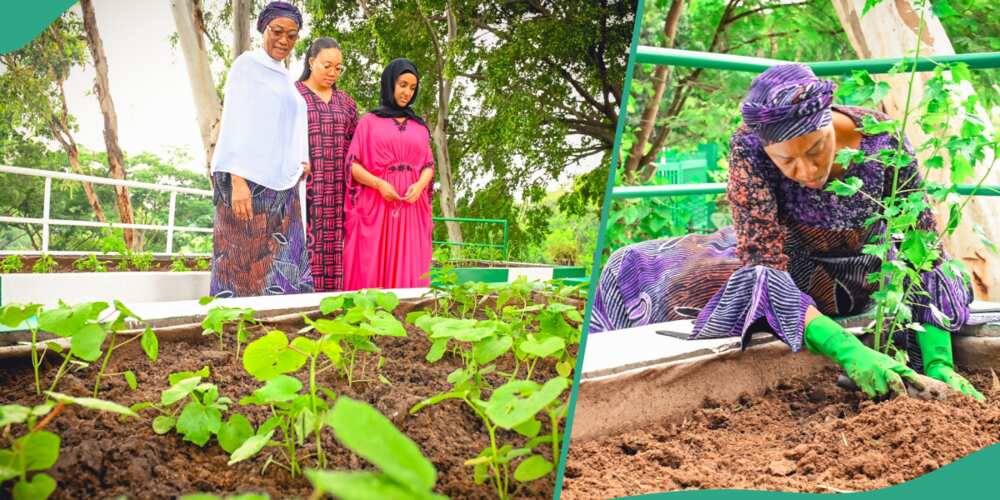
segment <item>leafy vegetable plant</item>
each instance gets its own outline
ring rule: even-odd
[[[55,260],[47,254],[42,254],[36,261],[32,267],[32,272],[38,274],[43,274],[52,272],[56,268],[57,264]]]
[[[73,262],[73,267],[79,271],[90,272],[107,272],[107,265],[103,262],[94,254],[91,254],[87,256],[81,257]]]
[[[19,255],[9,255],[0,260],[0,273],[12,273],[19,272],[23,267],[23,262]]]

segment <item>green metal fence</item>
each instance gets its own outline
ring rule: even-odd
[[[502,243],[460,242],[433,240],[433,244],[437,245],[467,248],[486,248],[497,249],[501,251],[503,260],[509,259],[509,240],[508,221],[504,219],[471,218],[461,217],[434,217],[433,222],[450,222],[467,223],[490,224],[498,225],[502,227]]]
[[[940,64],[963,62],[971,69],[991,69],[1000,68],[1000,52],[979,53],[935,56],[838,61],[805,62],[817,76],[850,75],[853,71],[864,70],[871,74],[885,74],[901,63],[904,70],[910,70],[915,66],[918,71],[930,71]],[[646,46],[638,46],[636,50],[635,63],[760,73],[774,65],[788,63],[781,60]],[[616,200],[720,194],[725,192],[726,184],[719,183],[696,182],[670,185],[636,186],[613,187],[608,194],[610,199],[605,202],[605,210],[610,209],[610,203]],[[966,195],[974,193],[979,196],[1000,196],[1000,186],[984,185],[958,185],[953,187],[956,193]],[[607,229],[607,217],[602,217],[602,230],[597,242],[598,252],[603,252],[605,241],[603,236]],[[595,264],[592,280],[596,283],[599,279],[601,268]]]

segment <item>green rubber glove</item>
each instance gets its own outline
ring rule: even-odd
[[[892,358],[870,348],[827,316],[818,316],[806,326],[804,340],[808,351],[827,356],[837,362],[864,393],[873,398],[888,395],[890,391],[903,396],[907,395],[904,379],[918,390],[924,389],[915,371]]]
[[[917,342],[921,350],[925,375],[945,383],[957,391],[974,398],[979,401],[984,401],[984,396],[967,380],[955,372],[953,362],[951,333],[929,324],[923,324],[925,332],[916,332]]]

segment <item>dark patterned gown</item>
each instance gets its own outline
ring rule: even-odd
[[[358,121],[356,105],[352,98],[342,91],[334,88],[330,101],[326,102],[301,82],[296,82],[296,87],[303,96],[307,104],[309,148],[311,174],[307,176],[306,197],[307,231],[307,244],[315,290],[319,292],[344,290],[344,267],[343,258],[344,236],[344,211],[345,177],[348,171],[344,161]]]
[[[874,231],[884,231],[880,226],[865,227],[865,221],[880,208],[873,200],[888,197],[893,179],[891,170],[875,160],[853,165],[844,176],[861,178],[863,189],[851,197],[805,188],[785,177],[767,156],[759,139],[744,126],[732,136],[727,194],[732,206],[734,224],[709,235],[690,235],[632,244],[613,253],[601,275],[592,312],[591,333],[687,318],[696,318],[694,339],[750,335],[751,325],[766,326],[795,351],[802,349],[804,313],[810,304],[829,317],[862,313],[877,285],[866,280],[866,275],[880,270],[880,259],[860,252]],[[922,274],[922,287],[928,294],[915,296],[914,320],[956,331],[968,320],[968,305],[973,297],[970,285],[960,277],[949,277],[938,267]],[[898,141],[890,134],[862,135],[860,149],[871,155],[882,149],[897,149]],[[887,116],[861,108],[833,106],[861,126],[862,117],[869,114],[881,121]],[[920,180],[916,160],[899,171],[899,179],[912,179],[902,190],[912,190]],[[935,231],[934,215],[929,208],[921,214],[918,225],[921,230]],[[945,326],[930,310],[933,304],[949,322]]]

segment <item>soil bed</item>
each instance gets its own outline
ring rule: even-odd
[[[247,461],[227,467],[228,456],[213,439],[201,449],[174,432],[157,436],[150,423],[155,411],[143,410],[143,419],[127,419],[70,406],[46,427],[62,437],[59,461],[48,473],[58,482],[54,498],[171,498],[194,492],[230,493],[261,492],[276,498],[307,498],[313,489],[303,476],[292,477],[282,468],[272,465],[260,473],[268,455],[266,451]],[[372,404],[417,444],[438,470],[437,492],[456,498],[496,498],[490,483],[475,485],[472,467],[463,465],[488,445],[489,437],[477,416],[458,400],[425,408],[413,416],[408,411],[416,402],[450,389],[446,376],[462,364],[448,355],[433,365],[423,359],[431,346],[424,332],[406,323],[407,337],[375,337],[386,361],[376,372],[378,355],[366,356],[356,368],[353,387],[333,370],[318,375],[318,382],[333,392]],[[229,343],[223,352],[216,337],[195,334],[173,339],[160,338],[159,360],[151,364],[135,341],[116,351],[106,374],[99,397],[126,405],[147,401],[159,401],[161,391],[169,387],[167,377],[171,373],[211,366],[211,375],[206,381],[217,384],[221,395],[237,400],[263,385],[252,378],[233,355],[234,345]],[[0,401],[30,406],[41,400],[35,396],[30,362],[10,363],[0,371]],[[371,469],[371,465],[339,445],[328,428],[323,441],[331,470]],[[66,374],[57,391],[73,395],[91,396],[96,367]],[[516,498],[552,498],[553,474],[524,486]],[[229,408],[245,415],[257,427],[269,416],[264,409],[235,403]],[[539,365],[534,379],[541,382],[556,376],[554,364]],[[138,377],[138,390],[131,391],[120,372],[132,369]],[[497,438],[519,446],[526,440],[516,434],[502,431]],[[293,336],[302,324],[269,325]],[[514,365],[510,352],[499,363],[498,370],[509,370]],[[404,302],[394,314],[402,321],[411,305]],[[43,388],[56,372],[50,365],[43,378]],[[262,327],[252,327],[251,340],[267,331]],[[300,461],[304,468],[316,466],[312,457]],[[308,369],[293,374],[307,383]],[[0,492],[0,499],[9,495],[10,482]],[[379,373],[392,384],[378,381]]]
[[[60,255],[49,257],[57,263],[50,271],[50,273],[68,273],[93,272],[88,270],[84,271],[76,269],[73,263],[82,257],[78,255]],[[138,271],[131,265],[125,270],[119,269],[120,256],[102,256],[98,255],[97,259],[107,266],[107,272],[132,271]],[[174,258],[162,256],[154,256],[149,271],[170,271]],[[22,268],[14,273],[33,273],[32,269],[36,262],[40,259],[40,255],[21,255]],[[190,271],[197,271],[198,260],[207,260],[207,257],[184,257],[184,262]]]
[[[991,371],[967,373],[968,379],[988,397],[984,406],[968,398],[953,397],[946,401],[924,401],[908,398],[875,403],[862,398],[861,393],[844,391],[835,384],[837,369],[828,368],[809,377],[789,380],[757,397],[742,396],[737,402],[721,404],[706,398],[702,408],[687,415],[681,422],[666,422],[614,436],[571,444],[562,498],[575,499],[619,496],[687,489],[743,489],[829,493],[877,489],[904,482],[927,473],[1000,440],[1000,390]]]

